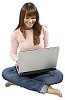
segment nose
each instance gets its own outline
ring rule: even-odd
[[[29,22],[32,23],[32,19],[30,17]]]

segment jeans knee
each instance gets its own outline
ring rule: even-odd
[[[62,82],[63,78],[63,73],[61,72],[60,78],[60,82]]]
[[[58,83],[62,82],[63,78],[63,73],[59,71]]]
[[[7,68],[3,70],[2,72],[2,76],[5,80],[5,78],[7,74]]]
[[[5,68],[2,72],[2,77],[6,76],[5,75]]]

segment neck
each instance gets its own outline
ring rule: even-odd
[[[33,27],[30,28],[25,26],[25,30],[31,30],[32,28]]]

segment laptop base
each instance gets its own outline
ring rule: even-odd
[[[19,75],[25,76],[29,76],[32,77],[37,76],[43,74],[45,74],[50,71],[55,70],[57,69],[55,68],[47,68],[49,69],[44,69],[40,70],[32,71],[20,73]]]

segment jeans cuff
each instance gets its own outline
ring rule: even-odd
[[[42,94],[46,93],[48,89],[48,85],[46,85],[44,84],[40,91],[41,94],[42,92]]]

